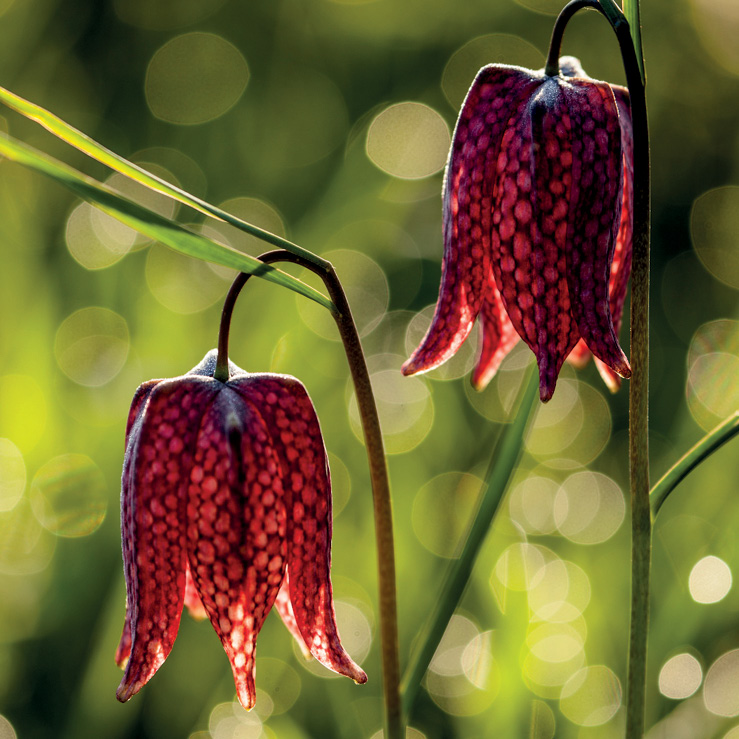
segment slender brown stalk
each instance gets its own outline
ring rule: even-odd
[[[558,74],[559,49],[566,24],[577,10],[592,6],[607,18],[618,38],[629,90],[634,140],[634,181],[633,250],[631,284],[630,357],[632,371],[629,396],[629,450],[632,532],[631,608],[626,705],[626,739],[642,739],[645,726],[647,649],[651,555],[652,516],[649,495],[648,395],[649,355],[649,262],[650,240],[650,151],[644,79],[627,20],[613,0],[573,0],[563,10],[556,22],[546,69],[548,75]]]
[[[342,286],[331,264],[322,267],[312,261],[285,250],[276,250],[260,255],[259,259],[265,263],[290,262],[311,270],[322,279],[336,309],[333,313],[343,344],[353,381],[365,439],[373,496],[379,584],[379,608],[385,713],[385,739],[404,739],[399,683],[400,675],[398,644],[396,585],[391,498],[384,446],[376,405],[366,362],[352,314]],[[228,336],[232,312],[237,296],[251,275],[241,273],[235,280],[224,303],[219,336],[218,356],[215,378],[228,378]]]

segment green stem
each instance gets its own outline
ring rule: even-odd
[[[668,470],[653,487],[650,494],[652,512],[653,518],[657,516],[666,499],[684,478],[714,452],[739,433],[739,412],[736,412],[705,436]]]
[[[479,508],[474,512],[461,554],[449,567],[436,604],[421,632],[401,685],[404,714],[408,718],[412,711],[419,687],[448,624],[460,601],[471,575],[477,556],[494,519],[521,452],[525,430],[538,394],[538,382],[536,374],[532,367],[524,379],[514,407],[518,408],[517,414],[511,423],[506,426],[491,458],[486,475],[486,483],[481,495]]]
[[[642,43],[641,36],[641,30],[640,7],[639,0],[623,0],[623,6],[624,14],[628,21],[633,42],[635,49],[636,57],[643,83],[646,83],[646,78],[644,64]]]
[[[632,372],[629,397],[629,449],[632,526],[632,585],[626,706],[626,739],[642,739],[645,724],[647,651],[651,554],[651,536],[652,518],[649,497],[648,405],[649,347],[649,258],[650,236],[650,159],[647,111],[641,53],[637,53],[628,22],[613,0],[598,0],[596,8],[606,17],[617,37],[624,65],[630,96],[634,143],[633,255],[632,260],[630,339]],[[553,35],[553,42],[560,42],[564,27],[575,11],[591,5],[583,0],[573,0],[562,12],[555,26],[559,36]],[[550,51],[548,67],[551,67],[554,54]]]
[[[336,309],[332,313],[340,333],[353,381],[365,439],[373,495],[375,530],[377,549],[379,592],[379,608],[385,713],[385,739],[404,739],[399,686],[400,676],[398,644],[396,584],[392,514],[389,482],[382,434],[368,369],[355,324],[345,293],[332,265],[324,261],[325,266],[319,267],[311,260],[284,250],[276,250],[262,255],[258,258],[266,263],[279,262],[292,262],[312,271],[322,279]],[[222,316],[216,372],[228,377],[227,338],[233,305],[239,292],[250,276],[244,273],[236,278],[227,298]]]

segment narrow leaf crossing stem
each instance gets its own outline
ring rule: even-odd
[[[420,685],[447,626],[462,597],[468,583],[478,554],[490,529],[521,452],[525,431],[538,395],[538,379],[532,366],[524,379],[514,406],[518,410],[511,423],[506,426],[492,454],[479,504],[471,518],[470,525],[459,557],[451,564],[444,581],[438,601],[422,630],[417,645],[402,681],[403,708],[406,716],[410,716]]]
[[[367,365],[353,317],[345,293],[332,265],[326,262],[320,267],[314,261],[284,250],[274,250],[261,255],[259,259],[265,263],[290,262],[311,270],[322,279],[335,308],[332,312],[340,334],[351,373],[363,429],[373,494],[376,543],[377,547],[379,591],[379,608],[385,713],[385,739],[404,739],[399,683],[400,676],[398,641],[396,584],[392,512],[389,482],[383,441],[376,404]],[[215,379],[228,375],[228,336],[232,312],[237,296],[251,275],[241,273],[235,280],[223,306]]]

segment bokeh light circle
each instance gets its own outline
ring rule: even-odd
[[[278,715],[287,712],[297,700],[301,691],[301,681],[297,672],[284,661],[269,657],[258,657],[256,661],[256,669],[259,676],[259,689],[270,697],[272,704],[271,715]]]
[[[28,576],[44,571],[52,561],[57,539],[44,529],[35,516],[27,499],[23,498],[10,512],[0,515],[0,574],[19,576]]]
[[[542,535],[553,533],[556,529],[553,509],[555,500],[559,491],[559,486],[554,480],[536,475],[530,475],[512,489],[509,499],[509,509],[513,520],[524,528],[527,533]]]
[[[728,186],[713,189],[704,193],[694,201],[691,212],[690,225],[693,246],[701,262],[714,278],[731,287],[739,290],[739,255],[736,248],[736,235],[739,231],[739,186]]]
[[[92,534],[101,524],[107,511],[107,500],[105,494],[105,483],[101,470],[92,459],[82,454],[65,454],[50,460],[39,469],[33,479],[30,490],[30,497],[32,508],[37,519],[49,532],[64,537],[75,538]]]
[[[705,677],[703,692],[704,703],[708,711],[719,716],[731,717],[739,715],[739,691],[737,687],[739,683],[739,648],[725,653],[712,664]]]
[[[17,735],[12,724],[10,722],[4,715],[0,715],[0,739],[17,739]]]
[[[560,710],[569,720],[578,725],[588,727],[601,725],[611,720],[621,706],[622,692],[619,680],[611,669],[603,665],[594,665],[582,669],[570,678],[562,689],[560,700]]]
[[[577,628],[571,624],[539,623],[534,622],[526,640],[528,651],[522,665],[524,676],[531,690],[542,697],[558,698],[562,687],[573,675],[585,665],[586,657],[584,648],[585,636],[585,628]]]
[[[446,123],[439,113],[425,104],[414,102],[402,102],[390,106],[378,114],[369,126],[366,143],[366,152],[371,161],[380,169],[395,177],[403,179],[420,179],[434,174],[443,168],[447,157],[451,140],[449,129]]]
[[[739,35],[739,5],[733,0],[692,0],[693,18],[692,28],[696,30],[704,48],[712,58],[728,71],[739,76],[739,48],[735,42]]]
[[[720,602],[728,593],[732,585],[732,575],[731,570],[726,562],[715,556],[706,556],[697,562],[692,569],[689,578],[689,590],[692,598],[698,603],[709,604]]]
[[[470,716],[480,713],[490,706],[498,693],[500,685],[500,675],[492,655],[492,631],[481,633],[472,621],[456,613],[450,621],[430,664],[425,686],[434,702],[450,715]]]
[[[160,245],[155,245],[150,248],[146,262],[145,273],[148,288],[159,303],[175,313],[187,315],[202,311],[219,301],[225,294],[229,286],[229,281],[218,275],[200,260],[183,255]]]
[[[670,658],[663,666],[660,671],[658,681],[660,692],[666,697],[676,700],[682,700],[691,696],[699,689],[703,676],[702,668],[699,661],[690,653],[681,653]]]
[[[60,368],[74,383],[89,387],[98,387],[108,383],[120,373],[127,359],[130,346],[130,338],[127,324],[124,318],[109,309],[100,307],[87,307],[74,312],[63,321],[57,330],[54,348],[56,360]]]
[[[430,432],[433,425],[434,415],[434,406],[428,386],[418,378],[407,378],[402,376],[399,369],[404,357],[391,354],[380,354],[369,357],[367,362],[385,443],[386,454],[401,454],[409,452],[420,444]],[[347,405],[351,428],[357,439],[364,442],[364,436],[353,384],[347,382]]]
[[[554,501],[553,514],[556,527],[561,534],[572,541],[581,544],[597,544],[605,541],[615,534],[625,517],[626,506],[623,493],[618,485],[610,478],[600,473],[582,471],[569,476],[561,486]]]
[[[686,395],[691,413],[698,424],[705,430],[710,430],[721,420],[736,411],[739,406],[739,383],[735,382],[739,374],[739,321],[723,319],[704,324],[698,328],[691,340],[688,355],[688,373],[686,387]]]
[[[234,106],[245,90],[249,77],[249,70],[246,60],[237,48],[220,36],[211,33],[193,32],[175,37],[162,46],[153,56],[147,68],[145,83],[146,100],[153,115],[167,122],[182,125],[197,125],[211,121],[221,116]]]
[[[26,468],[24,459],[22,454],[15,444],[9,439],[0,437],[0,512],[11,511],[21,498],[25,489],[26,481]]]
[[[236,702],[216,704],[210,714],[208,724],[211,739],[263,739],[263,725],[257,711],[247,711]]]

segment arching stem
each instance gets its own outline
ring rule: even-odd
[[[352,314],[342,286],[331,264],[326,262],[324,267],[286,250],[276,250],[260,255],[259,259],[265,263],[290,262],[312,271],[322,279],[336,310],[332,313],[339,331],[351,373],[362,424],[372,486],[379,583],[379,609],[385,714],[385,739],[404,739],[399,683],[400,678],[398,643],[396,584],[392,513],[389,483],[383,440],[376,405],[366,362]],[[223,381],[228,378],[228,336],[232,312],[236,299],[251,275],[241,273],[234,281],[225,301],[221,321],[215,378]]]

